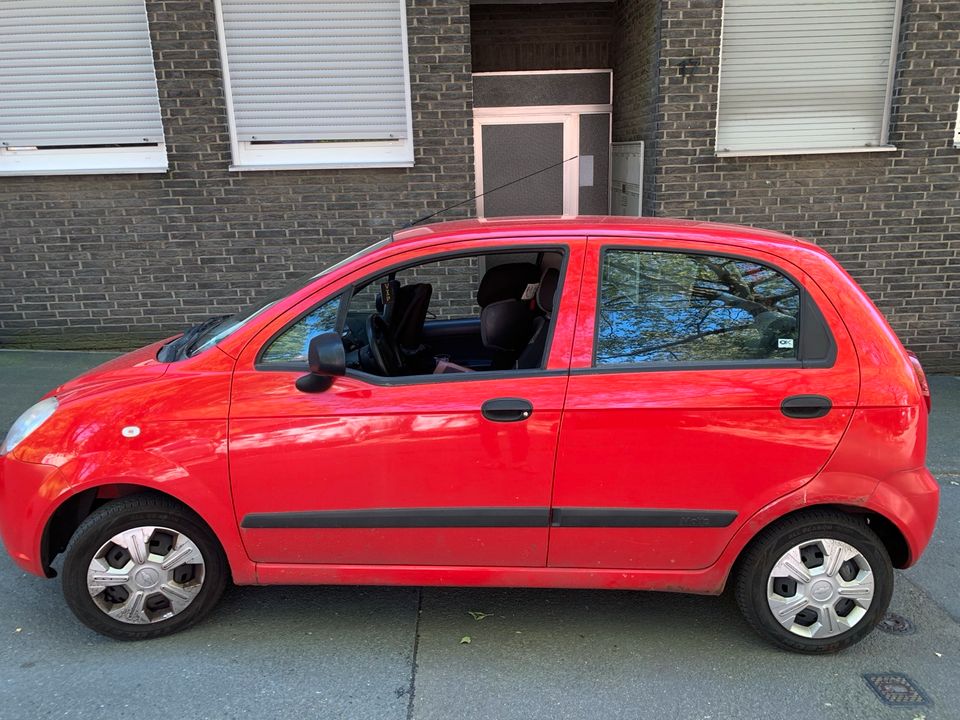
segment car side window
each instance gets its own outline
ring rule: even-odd
[[[689,362],[729,362],[753,360],[790,360],[798,358],[800,290],[789,278],[772,268],[756,262],[729,257],[668,251],[609,249],[603,252],[594,365],[599,366],[626,364]]]
[[[342,297],[338,295],[320,305],[295,323],[271,342],[260,358],[261,363],[303,364],[307,362],[307,352],[310,339],[324,332],[335,331]]]

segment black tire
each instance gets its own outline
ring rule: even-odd
[[[229,575],[229,568],[221,546],[212,532],[197,515],[184,506],[166,497],[152,494],[138,494],[117,499],[99,508],[83,521],[72,537],[64,554],[62,588],[68,606],[80,621],[100,634],[119,640],[141,640],[165,636],[185,629],[202,619],[218,601],[224,591]],[[161,526],[182,533],[192,540],[203,556],[204,570],[203,584],[193,601],[176,615],[147,624],[130,624],[110,617],[93,600],[87,586],[87,570],[94,556],[109,539],[120,532],[142,526]]]
[[[894,580],[893,568],[886,547],[864,520],[831,510],[813,510],[786,519],[762,531],[752,542],[739,560],[735,582],[735,596],[740,609],[750,626],[761,636],[779,647],[803,654],[822,654],[835,653],[856,643],[869,634],[886,613],[892,595]],[[795,634],[780,624],[769,607],[767,597],[769,575],[778,560],[793,547],[806,541],[818,539],[840,540],[856,548],[869,563],[874,575],[874,595],[866,614],[851,628],[834,636],[822,638],[810,638]]]

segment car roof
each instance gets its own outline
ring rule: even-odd
[[[601,242],[603,237],[636,235],[647,238],[659,238],[679,240],[696,240],[744,245],[756,244],[788,246],[795,249],[799,245],[816,247],[810,243],[775,231],[730,224],[669,218],[614,216],[528,216],[499,218],[458,220],[419,226],[396,232],[392,242],[401,244],[432,240],[475,239],[511,235],[519,237],[556,236],[585,236]]]

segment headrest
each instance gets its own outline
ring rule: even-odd
[[[527,302],[515,299],[507,299],[490,303],[481,310],[481,341],[485,347],[506,352],[516,352],[525,347],[532,333],[532,325],[533,319]]]
[[[560,275],[559,271],[555,268],[546,268],[541,277],[539,286],[536,297],[537,304],[541,311],[548,316],[553,313]]]
[[[477,303],[482,308],[494,302],[507,299],[516,300],[520,299],[529,285],[537,283],[539,272],[537,266],[532,263],[509,263],[492,267],[484,275],[480,283],[477,294]]]

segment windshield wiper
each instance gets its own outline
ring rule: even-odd
[[[228,314],[213,317],[190,327],[178,338],[163,346],[158,354],[158,360],[162,362],[171,362],[180,357],[185,357],[201,337],[209,330],[232,316]]]

